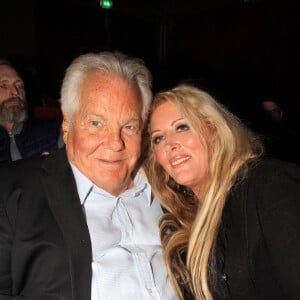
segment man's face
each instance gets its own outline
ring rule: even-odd
[[[18,73],[11,67],[7,65],[0,65],[0,121],[19,122],[23,122],[27,115],[27,106],[25,96],[24,84]]]
[[[117,76],[104,74],[98,71],[93,71],[86,76],[82,83],[80,92],[81,96],[81,104],[71,120],[64,114],[63,126],[64,138],[67,148],[67,154],[70,161],[86,176],[96,185],[114,195],[119,195],[133,184],[132,177],[132,173],[140,156],[142,123],[140,94],[136,88],[126,81]]]
[[[262,105],[263,110],[268,114],[270,118],[277,122],[280,122],[283,116],[283,111],[281,107],[276,103],[270,100],[267,100],[263,102]]]

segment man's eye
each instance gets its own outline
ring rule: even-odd
[[[129,124],[127,125],[125,125],[124,128],[130,130],[134,129],[134,126]]]
[[[19,89],[24,89],[24,84],[20,83],[19,83],[15,85],[17,86],[16,87]]]
[[[94,126],[92,127],[97,127],[101,126],[101,122],[97,121],[90,121],[90,125]]]
[[[124,130],[128,133],[132,134],[140,132],[139,131],[139,127],[136,125],[130,124],[126,124],[128,125],[123,126],[123,130]]]
[[[3,84],[1,84],[0,87],[2,89],[6,89],[7,87],[7,85]]]

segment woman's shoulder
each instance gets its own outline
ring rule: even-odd
[[[248,200],[251,199],[251,202],[256,203],[257,207],[268,207],[276,205],[279,203],[284,203],[293,207],[293,203],[300,203],[300,166],[294,163],[273,159],[262,159],[250,165],[248,175],[244,182],[244,192],[246,191],[248,196]]]
[[[268,158],[264,158],[259,160],[258,160],[249,164],[249,178],[256,179],[254,178],[259,178],[263,180],[263,181],[272,178],[295,174],[295,176],[300,176],[300,166],[298,164],[286,161],[275,159]]]
[[[283,200],[287,201],[288,197],[291,201],[300,200],[300,166],[294,163],[284,161],[275,159],[264,158],[250,163],[249,162],[247,175],[240,181],[236,184],[232,190],[231,197],[235,198],[243,199],[248,202],[255,203],[259,203],[258,206],[268,205],[268,203],[274,203],[278,200],[279,201]]]

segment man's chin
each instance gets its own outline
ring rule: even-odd
[[[13,109],[9,110],[8,110],[5,112],[0,113],[0,120],[7,122],[14,122],[19,123],[25,121],[27,118],[27,113],[24,111]]]

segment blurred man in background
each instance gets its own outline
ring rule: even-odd
[[[61,126],[59,122],[50,120],[36,119],[32,119],[28,117],[28,108],[24,84],[23,80],[13,65],[9,61],[0,59],[0,161],[12,161],[37,155],[50,153],[57,150],[63,144],[61,138]]]

